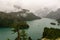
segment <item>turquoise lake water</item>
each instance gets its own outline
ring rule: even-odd
[[[29,37],[30,35],[33,40],[38,40],[36,39],[41,38],[44,30],[44,27],[48,27],[51,28],[49,27],[56,28],[60,28],[60,26],[57,25],[58,24],[56,20],[52,19],[44,18],[42,19],[31,21],[26,22],[30,25],[28,26],[30,26],[28,30],[26,30],[27,35],[28,35]],[[11,30],[11,28],[0,28],[0,40],[7,40],[8,37],[10,40],[14,40],[17,36],[16,32],[15,34],[11,34],[13,33]],[[56,23],[56,25],[53,25],[49,24],[52,22]]]

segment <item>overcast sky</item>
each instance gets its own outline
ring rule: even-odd
[[[20,6],[22,8],[28,9],[32,11],[35,11],[41,9],[39,8],[44,8],[45,7],[54,9],[59,8],[60,8],[60,0],[0,0],[0,10],[3,11],[1,10],[6,11],[12,11],[17,10],[12,6],[15,5]]]

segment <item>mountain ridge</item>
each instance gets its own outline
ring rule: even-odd
[[[56,11],[52,11],[45,17],[47,18],[58,19],[60,19],[60,8]]]
[[[41,18],[37,16],[30,12],[31,13],[22,13],[19,11],[17,12],[9,12],[11,13],[0,12],[0,18],[4,19],[2,18],[13,19],[18,19],[22,21],[30,21],[38,19],[42,19]],[[24,15],[25,15],[25,16],[24,17]]]

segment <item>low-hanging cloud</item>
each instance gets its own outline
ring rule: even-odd
[[[13,6],[14,5],[20,6],[20,7],[31,10],[31,11],[35,11],[41,8],[47,7],[48,8],[54,8],[52,9],[57,8],[59,8],[60,6],[60,1],[58,0],[0,0],[0,10],[5,10],[9,11],[7,10],[11,11],[16,10]]]

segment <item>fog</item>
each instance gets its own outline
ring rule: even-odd
[[[15,5],[24,9],[27,9],[33,12],[37,12],[35,11],[46,8],[50,9],[55,10],[59,8],[60,8],[60,0],[0,0],[0,11],[8,11],[9,12],[19,10],[13,6]]]
[[[59,8],[60,6],[60,1],[58,0],[0,0],[0,10],[14,10],[13,4],[14,5],[16,5],[21,7],[24,8],[34,11],[39,9],[42,8],[46,7],[51,8]]]

